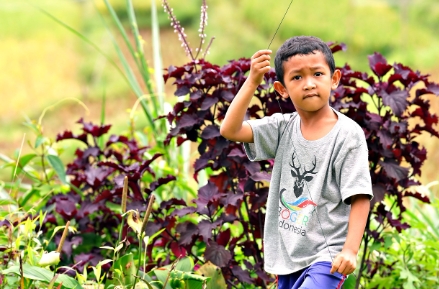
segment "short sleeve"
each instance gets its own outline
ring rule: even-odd
[[[247,121],[253,131],[253,135],[254,143],[244,143],[244,148],[246,153],[248,157],[251,161],[257,161],[262,160],[271,159],[275,158],[276,152],[278,147],[281,127],[285,125],[286,116],[284,117],[280,114],[274,114],[274,115],[260,119]]]
[[[349,198],[352,196],[362,194],[369,195],[371,200],[373,198],[372,187],[369,166],[367,145],[365,143],[357,147],[351,149],[345,153],[342,159],[335,163],[334,167],[336,176],[336,180],[340,190],[343,201],[347,204],[349,204]]]

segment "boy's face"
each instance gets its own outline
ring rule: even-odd
[[[291,57],[283,63],[284,75],[284,86],[278,81],[274,83],[274,87],[279,94],[285,98],[290,97],[297,111],[308,112],[316,112],[324,107],[329,105],[329,100],[331,89],[337,88],[342,73],[337,69],[331,77],[330,69],[322,52],[318,51],[314,51],[314,53],[303,55],[296,55]]]

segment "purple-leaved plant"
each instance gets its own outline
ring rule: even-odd
[[[75,269],[82,273],[84,265],[96,266],[98,262],[104,259],[106,251],[98,247],[105,245],[115,246],[118,239],[118,227],[121,222],[121,214],[115,211],[112,207],[121,205],[122,193],[124,178],[128,176],[128,200],[127,209],[145,211],[149,196],[157,188],[174,180],[174,176],[169,175],[162,178],[156,178],[150,164],[162,156],[157,153],[150,158],[144,157],[149,147],[142,147],[134,140],[122,135],[111,135],[101,148],[98,139],[105,136],[112,125],[98,125],[81,120],[77,122],[82,125],[82,133],[76,135],[70,131],[66,131],[57,135],[57,141],[70,140],[77,140],[81,142],[83,148],[76,149],[73,161],[67,165],[66,173],[69,177],[71,183],[79,190],[71,190],[65,194],[56,194],[48,200],[46,210],[48,214],[44,226],[45,230],[50,230],[69,221],[78,231],[76,235],[70,235],[65,242],[62,261],[64,265],[75,265]],[[125,226],[121,240],[126,238],[127,244],[137,242],[135,237],[127,234],[127,227]],[[143,179],[145,174],[151,175],[155,181],[146,184]],[[110,265],[104,265],[104,269],[109,269]],[[60,240],[55,239],[55,244]]]
[[[186,204],[180,200],[168,201],[156,215],[155,230],[161,228],[160,222],[167,222],[166,232],[158,244],[163,247],[174,248],[173,252],[192,254],[196,250],[204,257],[199,261],[210,261],[220,267],[230,288],[242,282],[265,288],[272,278],[263,271],[263,258],[262,235],[264,228],[264,214],[272,161],[250,162],[245,155],[241,144],[225,140],[219,133],[219,126],[231,101],[245,80],[250,67],[250,59],[233,60],[221,67],[200,59],[178,67],[170,66],[164,81],[174,80],[176,96],[187,96],[186,100],[177,103],[172,111],[166,116],[172,127],[166,142],[176,137],[179,145],[186,141],[197,143],[199,155],[194,164],[195,180],[200,171],[207,169],[211,172],[207,184],[199,190],[197,199],[192,204]],[[355,120],[363,129],[368,143],[370,168],[375,197],[371,203],[372,208],[365,234],[365,244],[360,265],[360,277],[366,278],[373,276],[379,264],[371,262],[368,247],[372,242],[383,242],[382,232],[391,226],[400,231],[410,226],[403,222],[401,214],[405,209],[403,202],[404,197],[413,197],[427,203],[429,198],[416,191],[422,165],[427,156],[426,150],[415,139],[422,133],[428,133],[435,137],[439,136],[437,129],[438,117],[430,108],[427,95],[439,95],[439,85],[429,80],[425,75],[399,63],[389,64],[381,54],[376,53],[368,57],[372,73],[353,71],[348,64],[339,68],[342,72],[340,86],[334,91],[330,105]],[[259,118],[280,111],[278,101],[284,113],[295,111],[292,102],[279,99],[271,87],[276,78],[273,70],[265,75],[265,81],[257,89],[254,102],[247,112],[248,118]],[[191,221],[181,221],[177,218],[189,214],[197,216],[201,221],[196,224]],[[345,45],[329,43],[333,52],[345,49]],[[391,203],[390,207],[382,203],[386,195]],[[376,220],[377,226],[370,224],[372,219]],[[241,230],[231,230],[234,226]]]

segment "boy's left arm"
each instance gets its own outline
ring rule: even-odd
[[[370,208],[370,196],[366,195],[356,195],[351,197],[351,211],[349,217],[348,231],[346,241],[341,253],[337,255],[333,261],[330,273],[338,272],[344,275],[351,274],[356,269],[357,255],[364,232]]]

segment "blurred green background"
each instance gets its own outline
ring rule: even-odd
[[[46,135],[54,138],[56,134],[66,129],[76,129],[75,122],[82,116],[88,121],[99,121],[103,95],[106,99],[106,122],[113,124],[113,130],[123,129],[129,122],[129,111],[137,99],[115,69],[105,58],[81,39],[45,15],[38,9],[43,9],[90,39],[116,62],[117,58],[107,26],[111,26],[103,0],[0,0],[0,153],[11,156],[19,150],[21,142],[28,129],[21,124],[26,118],[38,119],[44,110],[62,99],[73,98],[81,100],[87,107],[88,111],[74,101],[67,100],[47,111],[42,122]],[[337,65],[349,63],[353,69],[368,71],[367,56],[376,51],[381,53],[391,62],[400,62],[424,73],[429,73],[433,81],[439,81],[439,0],[294,0],[290,9],[271,46],[274,51],[285,39],[295,35],[315,35],[326,41],[347,43],[348,51],[335,54]],[[207,38],[216,37],[206,59],[215,64],[222,65],[233,59],[251,56],[256,50],[266,48],[272,37],[291,0],[207,0],[208,14]],[[161,6],[161,1],[156,0],[160,25],[161,52],[164,67],[183,64],[189,61]],[[168,0],[175,14],[185,28],[192,47],[197,47],[201,0]],[[146,54],[152,62],[151,24],[151,0],[134,1],[136,14],[144,38]],[[428,136],[422,136],[420,142],[427,147],[429,153],[423,176],[425,183],[438,179],[435,166],[439,158],[439,153],[434,149],[439,143]],[[126,22],[125,0],[111,0],[112,4],[121,18]],[[173,86],[169,82],[166,86],[167,100],[174,103]],[[438,99],[432,97],[433,107],[439,112]],[[140,112],[136,125],[145,125]]]

